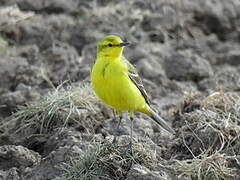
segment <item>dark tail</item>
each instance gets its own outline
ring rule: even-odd
[[[163,128],[170,133],[175,134],[175,131],[167,124],[163,118],[162,118],[155,112],[151,109],[151,113],[150,117],[158,124]]]

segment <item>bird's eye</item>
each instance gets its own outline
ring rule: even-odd
[[[111,47],[114,45],[110,43],[109,42],[108,46]]]

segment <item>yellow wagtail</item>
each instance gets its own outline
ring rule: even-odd
[[[169,132],[174,134],[174,130],[170,127],[167,124],[150,106],[150,102],[141,80],[138,75],[137,71],[131,63],[122,55],[124,47],[128,45],[129,43],[125,41],[122,41],[120,37],[112,35],[104,37],[104,40],[99,43],[97,47],[97,58],[92,70],[91,77],[92,85],[94,90],[97,95],[105,104],[109,105],[114,108],[117,112],[120,118],[119,125],[121,121],[122,115],[122,111],[129,111],[130,115],[131,123],[131,141],[132,139],[132,134],[133,124],[132,124],[134,112],[141,112],[151,117],[154,121],[165,129]]]

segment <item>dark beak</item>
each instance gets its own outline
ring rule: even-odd
[[[130,43],[126,41],[125,41],[121,43],[120,44],[121,47],[128,46]]]

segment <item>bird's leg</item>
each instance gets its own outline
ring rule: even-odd
[[[130,113],[130,122],[131,120],[130,125],[130,140],[129,145],[128,145],[132,152],[133,137],[133,126],[134,114],[132,110]]]
[[[130,131],[130,141],[129,146],[132,147],[133,141],[133,117],[130,117],[130,122],[131,120],[130,126],[131,130]]]
[[[117,137],[119,134],[121,130],[120,129],[120,125],[123,118],[122,113],[121,111],[117,111],[117,113],[119,117],[118,123],[115,130],[116,132],[114,134],[114,138],[112,142],[112,144],[115,144],[117,141]]]

